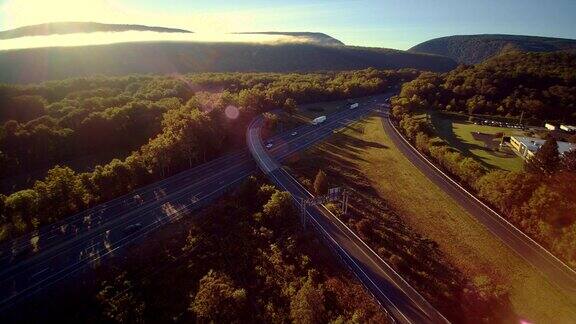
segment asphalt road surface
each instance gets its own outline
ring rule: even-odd
[[[107,258],[121,253],[124,246],[142,238],[164,224],[176,221],[190,212],[206,205],[251,174],[257,171],[256,165],[247,150],[243,149],[191,169],[70,217],[0,246],[0,312],[8,310],[17,303],[89,266],[96,266]],[[319,126],[303,125],[267,140],[273,143],[273,147],[269,150],[276,160],[281,160],[314,144],[353,119],[358,118],[367,111],[358,110],[344,110],[331,115],[328,121]],[[291,135],[295,130],[298,135]]]
[[[508,222],[496,212],[477,199],[470,193],[437,168],[402,137],[393,124],[386,110],[382,119],[384,130],[403,154],[433,182],[451,197],[471,215],[527,262],[538,270],[555,285],[572,295],[576,293],[576,272],[514,226]]]
[[[313,225],[333,250],[383,306],[394,320],[403,323],[444,323],[448,321],[397,273],[343,223],[323,206],[306,206],[307,221]],[[304,188],[290,174],[280,167],[279,162],[264,149],[260,137],[261,118],[256,118],[247,131],[247,141],[248,147],[262,171],[280,188],[291,193],[296,204],[302,209],[302,199],[311,198],[311,194]],[[367,112],[379,107],[379,103],[364,104],[355,112],[361,116]],[[355,120],[351,118],[341,120],[342,126]]]

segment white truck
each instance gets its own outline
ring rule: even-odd
[[[355,103],[351,104],[349,109],[355,109],[359,107],[359,103]]]
[[[318,117],[313,120],[312,120],[311,124],[313,125],[317,125],[322,123],[326,120],[326,116],[322,116]]]

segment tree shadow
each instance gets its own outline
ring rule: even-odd
[[[367,148],[390,149],[385,145],[356,138],[344,132],[323,145],[314,148],[303,156],[303,162],[290,165],[298,176],[312,182],[319,168],[326,172],[331,186],[345,187],[350,192],[350,197],[348,214],[338,216],[405,279],[414,287],[430,302],[453,322],[469,322],[471,313],[475,320],[482,321],[503,322],[515,318],[508,295],[504,294],[491,299],[475,299],[476,295],[469,296],[463,292],[476,292],[471,289],[471,280],[447,259],[437,243],[424,237],[408,226],[391,208],[356,162],[361,161],[368,162],[364,158]],[[366,124],[361,123],[350,128],[353,132],[362,132]]]
[[[446,118],[435,112],[429,112],[430,124],[432,125],[434,132],[440,136],[449,146],[459,151],[464,155],[468,157],[472,157],[479,162],[485,167],[490,169],[494,167],[487,158],[475,154],[471,151],[476,150],[483,151],[492,156],[500,158],[517,158],[513,153],[501,152],[497,150],[500,143],[500,140],[492,134],[488,134],[479,132],[472,132],[471,134],[474,140],[484,143],[484,146],[478,144],[466,142],[464,139],[457,135],[454,129],[454,121],[450,118]],[[461,120],[460,123],[467,123],[467,121]]]

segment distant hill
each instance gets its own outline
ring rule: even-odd
[[[340,46],[320,46],[313,44],[292,43],[272,45],[240,43],[151,42],[141,42],[93,46],[41,48],[5,51],[0,51],[0,82],[11,83],[24,83],[100,74],[105,75],[120,75],[134,73],[154,73],[158,74],[200,72],[246,72],[250,71],[263,72],[299,72],[329,70],[350,70],[371,67],[383,69],[414,68],[433,71],[449,71],[457,65],[454,61],[445,57],[386,49]]]
[[[306,40],[319,45],[332,46],[342,46],[346,44],[330,36],[323,33],[307,32],[239,32],[234,34],[262,35],[273,35],[290,36]]]
[[[483,34],[481,35],[471,35],[451,36],[433,39],[414,46],[408,51],[415,52],[433,54],[450,57],[459,63],[470,64],[474,64],[482,62],[491,57],[512,51],[529,52],[576,51],[576,40],[568,39],[544,37],[489,34]]]
[[[35,36],[59,34],[89,33],[94,32],[113,32],[136,31],[147,31],[171,33],[193,33],[187,30],[161,27],[153,27],[141,25],[109,24],[90,22],[56,22],[54,23],[49,23],[27,26],[0,32],[0,39],[9,39],[30,36]]]

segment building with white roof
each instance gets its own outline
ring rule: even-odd
[[[552,131],[555,130],[556,130],[556,126],[552,124],[548,123],[545,123],[545,128]]]
[[[516,153],[525,159],[534,156],[534,155],[546,141],[546,140],[531,137],[511,136],[510,139],[510,145]],[[574,150],[576,150],[576,144],[565,142],[557,142],[559,154],[562,155],[567,152]]]
[[[566,132],[572,133],[576,132],[576,126],[562,124],[561,126],[560,124],[560,129]]]

